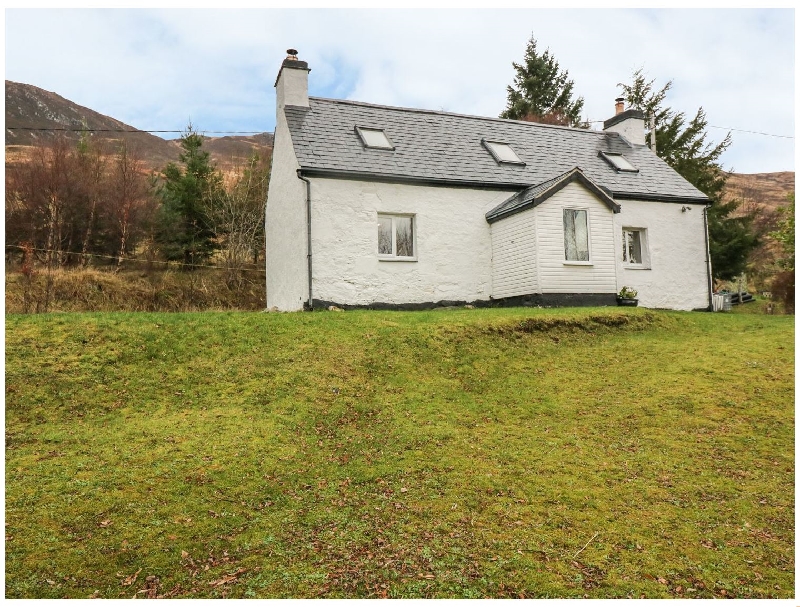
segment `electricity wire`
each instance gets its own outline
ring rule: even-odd
[[[84,132],[108,132],[131,133],[177,133],[181,134],[185,132],[184,130],[160,130],[138,129],[95,129],[52,127],[12,127],[6,126],[6,130],[45,131]],[[794,139],[794,136],[781,135],[757,131],[712,125],[706,125],[710,128],[753,134],[778,138]],[[200,131],[199,134],[237,134],[242,135],[269,134],[265,131]],[[588,124],[598,124],[604,122],[604,120],[593,120],[585,122]]]

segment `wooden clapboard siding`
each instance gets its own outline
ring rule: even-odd
[[[572,183],[534,209],[538,252],[539,284],[542,293],[616,293],[616,273],[613,212],[580,184]],[[590,249],[590,265],[570,265],[564,261],[563,208],[588,209]]]
[[[492,243],[493,298],[499,298],[530,294],[539,292],[536,264],[536,231],[534,211],[529,210],[512,216],[491,225]]]

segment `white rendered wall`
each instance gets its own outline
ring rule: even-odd
[[[617,260],[617,282],[618,290],[625,286],[638,290],[639,305],[644,307],[689,310],[708,307],[708,279],[707,275],[705,231],[702,205],[621,200],[622,212],[614,216],[615,236],[619,253]],[[650,262],[650,269],[630,269],[622,261],[622,227],[646,229]],[[682,213],[683,206],[691,208]]]
[[[539,288],[536,261],[536,229],[534,208],[491,223],[493,288],[492,297],[500,298],[539,293]]]
[[[286,311],[301,310],[308,296],[306,244],[307,238],[305,192],[305,183],[297,177],[296,171],[299,167],[292,145],[279,95],[272,164],[266,209],[265,230],[267,308],[275,307]],[[300,70],[284,69],[281,75],[297,72],[307,73]]]
[[[644,120],[636,118],[629,118],[616,124],[604,129],[607,132],[615,132],[620,134],[629,142],[633,144],[645,145],[646,143],[644,124]]]
[[[485,221],[485,213],[514,193],[492,190],[440,187],[312,178],[312,230],[314,299],[351,305],[425,303],[445,300],[460,301],[488,300],[492,293],[490,225]],[[378,258],[378,213],[415,214],[417,261],[383,261]]]
[[[614,221],[612,211],[585,187],[576,182],[572,182],[535,208],[537,237],[539,257],[538,266],[541,293],[617,293],[617,287],[615,258]],[[578,264],[565,261],[563,214],[564,208],[586,209],[588,213],[590,248],[590,264]]]

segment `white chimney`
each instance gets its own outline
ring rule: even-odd
[[[645,117],[643,112],[639,110],[633,109],[624,110],[624,98],[617,98],[615,101],[615,115],[604,122],[604,131],[618,133],[631,143],[639,145],[645,145]]]
[[[285,105],[309,107],[308,92],[308,74],[310,70],[306,61],[297,60],[297,49],[287,49],[288,56],[284,60],[279,71],[275,84],[277,95],[277,109],[279,113]]]

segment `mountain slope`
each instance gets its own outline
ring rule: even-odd
[[[60,135],[76,142],[81,138],[81,129],[85,128],[91,132],[94,139],[102,141],[112,148],[121,141],[136,149],[149,169],[160,170],[166,163],[178,161],[180,146],[178,140],[165,140],[73,102],[55,93],[30,85],[6,80],[6,162],[12,164],[27,161],[33,146],[51,141]],[[265,156],[271,154],[272,133],[251,136],[207,137],[204,146],[220,169],[226,171],[241,165],[255,152]]]

